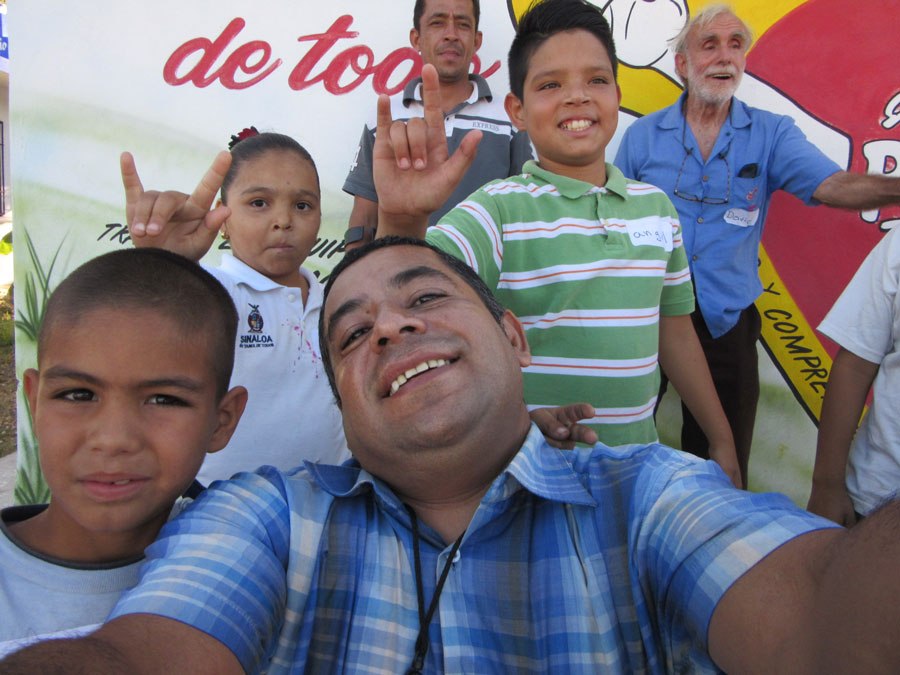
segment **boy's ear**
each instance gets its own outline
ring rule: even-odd
[[[418,52],[419,33],[417,29],[411,27],[409,34],[409,41],[412,48]]]
[[[474,50],[477,53],[481,46],[482,45],[483,37],[482,31],[478,30],[475,35]]]
[[[531,364],[531,356],[530,347],[526,338],[523,326],[513,312],[506,310],[500,321],[501,327],[510,342],[512,347],[516,353],[520,366],[524,368]]]
[[[212,453],[219,451],[227,445],[236,428],[245,408],[248,398],[248,392],[244,386],[236,386],[228,391],[222,398],[217,407],[217,418],[218,424],[209,441],[207,452]]]
[[[527,131],[523,113],[523,102],[511,92],[505,96],[504,106],[510,120],[519,131]]]
[[[39,371],[33,368],[30,368],[24,371],[23,380],[23,385],[31,414],[33,418],[36,411],[38,390],[39,386]]]

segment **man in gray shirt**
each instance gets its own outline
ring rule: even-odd
[[[483,77],[469,73],[471,62],[482,41],[482,34],[478,29],[480,11],[479,0],[416,0],[409,43],[421,54],[423,64],[433,64],[439,75],[444,126],[450,152],[455,150],[466,133],[475,128],[483,132],[477,158],[444,205],[430,216],[429,225],[435,224],[442,215],[488,181],[520,173],[523,163],[533,156],[527,133],[517,131],[510,122],[504,108],[503,99],[494,97],[487,82]],[[364,128],[357,152],[343,187],[344,191],[355,197],[345,241],[349,248],[373,238],[377,218],[378,200],[372,175],[372,153],[375,135],[374,117]],[[391,105],[393,118],[399,120],[422,116],[424,111],[420,77],[409,82],[401,94],[392,98]]]

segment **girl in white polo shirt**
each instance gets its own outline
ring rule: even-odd
[[[321,218],[319,178],[310,154],[291,137],[249,128],[232,138],[230,157],[222,152],[192,195],[143,191],[130,153],[123,153],[122,164],[129,224],[135,245],[164,247],[198,261],[209,250],[219,230],[231,247],[218,266],[206,268],[229,290],[240,315],[231,387],[240,383],[250,391],[247,408],[230,443],[222,451],[208,456],[197,478],[205,484],[267,463],[285,471],[307,460],[338,464],[349,456],[338,409],[328,385],[318,348],[318,322],[323,290],[314,275],[301,267],[317,239]],[[222,193],[218,207],[210,210],[219,185]]]

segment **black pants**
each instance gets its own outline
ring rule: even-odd
[[[733,433],[743,484],[747,486],[749,458],[760,390],[759,381],[757,344],[761,330],[761,319],[754,304],[742,312],[736,325],[726,334],[718,338],[712,337],[698,309],[692,315],[692,320],[707,361],[718,396]],[[683,423],[681,437],[682,449],[704,458],[709,458],[709,443],[696,421],[686,407],[682,404]],[[668,379],[663,374],[659,397],[660,401],[667,388]]]

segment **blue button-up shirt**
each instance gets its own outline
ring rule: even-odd
[[[461,542],[430,627],[425,673],[629,673],[715,670],[706,652],[707,628],[715,606],[726,589],[753,564],[794,535],[833,525],[801,510],[779,495],[755,495],[734,489],[717,465],[657,445],[561,451],[548,446],[534,426],[520,451],[485,494]],[[268,666],[271,672],[402,673],[411,665],[419,623],[409,515],[390,487],[351,462],[339,467],[308,465],[290,476],[268,469],[215,485],[167,528],[151,548],[141,584],[121,600],[113,615],[147,612],[175,618],[217,638],[232,650],[249,673]],[[427,606],[450,549],[433,530],[421,523],[424,594]]]
[[[695,138],[683,116],[683,95],[675,104],[637,120],[626,131],[615,162],[627,177],[656,185],[670,196],[679,215],[699,307],[712,336],[719,337],[735,326],[741,312],[755,301],[763,290],[758,274],[759,246],[772,193],[780,189],[790,192],[808,204],[814,204],[813,193],[826,178],[841,168],[809,142],[790,117],[750,107],[737,99],[732,99],[731,109],[708,158],[704,162]]]

